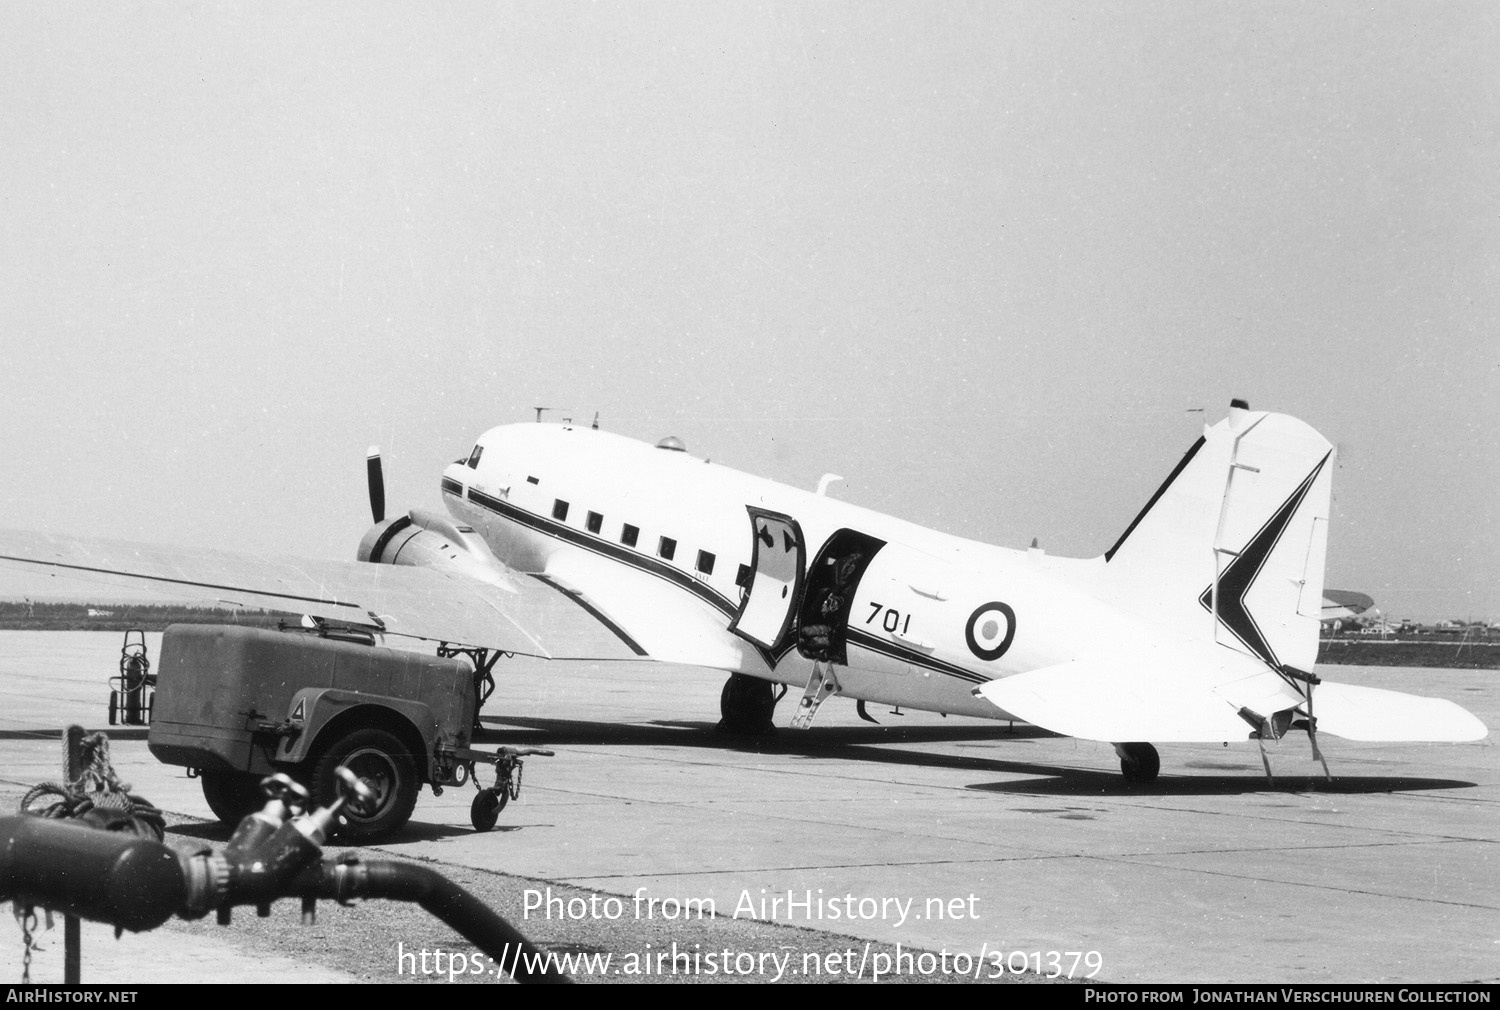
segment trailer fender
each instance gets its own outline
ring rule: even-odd
[[[333,688],[304,688],[293,695],[285,715],[287,732],[277,748],[276,759],[278,763],[301,764],[314,752],[323,733],[332,723],[339,722],[339,732],[344,732],[350,722],[379,727],[388,725],[395,720],[404,721],[419,741],[426,759],[421,762],[425,779],[438,737],[437,721],[429,706],[420,702],[386,696],[379,696]],[[370,709],[368,713],[355,713],[358,708]]]

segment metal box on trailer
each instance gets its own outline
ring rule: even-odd
[[[376,787],[377,801],[374,813],[349,815],[348,833],[367,838],[393,832],[410,818],[422,782],[440,786],[465,782],[477,753],[468,749],[476,710],[474,671],[467,661],[325,638],[312,634],[220,625],[172,625],[163,635],[148,748],[162,762],[188,767],[201,776],[205,797],[216,814],[231,823],[260,804],[260,779],[280,770],[305,783],[317,800],[335,795],[334,768],[345,764]]]

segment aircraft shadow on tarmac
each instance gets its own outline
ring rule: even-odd
[[[608,745],[667,746],[747,751],[757,753],[820,754],[831,748],[879,744],[910,744],[970,741],[1005,741],[1056,737],[1053,733],[1026,724],[1010,728],[979,724],[906,727],[899,725],[836,726],[820,727],[806,733],[783,729],[760,737],[719,732],[713,722],[680,720],[630,724],[560,719],[508,717],[482,720],[490,725],[476,735],[475,745],[498,744],[520,746]]]
[[[1255,768],[1236,776],[1219,775],[1205,776],[1164,774],[1149,784],[1127,784],[1119,774],[1095,770],[1053,769],[1054,777],[1015,782],[1001,782],[970,785],[974,790],[1015,795],[1085,796],[1201,796],[1286,793],[1367,794],[1473,788],[1477,783],[1458,780],[1399,776],[1347,777],[1335,775],[1331,781],[1319,775],[1276,775],[1274,782],[1268,782],[1262,770]]]
[[[986,725],[826,727],[805,733],[781,731],[762,737],[739,737],[715,733],[713,723],[680,721],[633,724],[509,717],[491,720],[475,741],[477,746],[499,743],[515,746],[615,745],[683,747],[784,755],[809,759],[841,759],[892,765],[1029,776],[1023,780],[969,784],[967,789],[1004,794],[1062,796],[1202,796],[1262,793],[1304,793],[1357,794],[1473,788],[1472,781],[1390,775],[1364,776],[1282,774],[1269,783],[1254,754],[1245,762],[1191,762],[1185,768],[1212,768],[1216,774],[1165,774],[1150,784],[1127,784],[1117,771],[1079,768],[1010,758],[906,750],[876,745],[960,743],[966,741],[1025,746],[1030,740],[1055,738],[1056,734],[1030,726],[1000,727]]]

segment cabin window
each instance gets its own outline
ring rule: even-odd
[[[700,549],[697,556],[697,570],[705,575],[712,575],[714,568],[715,560],[715,554]]]
[[[587,515],[586,526],[588,532],[595,534],[600,533],[603,518],[601,514],[590,510]]]
[[[467,462],[468,468],[476,468],[483,451],[483,445],[476,444]]]
[[[672,538],[662,536],[659,540],[658,552],[660,557],[667,560],[671,560],[674,558],[677,542]]]
[[[739,564],[735,580],[735,585],[742,588],[747,588],[750,582],[751,568],[745,564]]]
[[[569,509],[569,503],[560,499],[555,500],[552,512],[553,518],[559,521],[566,521]]]
[[[534,476],[528,476],[526,479],[529,484],[535,485],[539,484],[539,479]]]
[[[621,538],[622,544],[634,548],[637,544],[639,532],[638,527],[628,524],[624,524],[622,529]]]

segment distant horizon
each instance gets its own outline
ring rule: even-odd
[[[1453,590],[1409,590],[1392,593],[1387,599],[1406,601],[1405,605],[1389,605],[1376,595],[1374,606],[1365,616],[1377,615],[1395,621],[1409,621],[1429,625],[1442,621],[1493,624],[1500,623],[1500,601],[1492,599],[1482,606],[1469,591]],[[298,613],[294,611],[266,610],[197,598],[165,595],[155,596],[144,590],[120,596],[89,594],[85,591],[42,594],[17,594],[0,589],[0,604],[32,602],[43,604],[67,603],[101,607],[142,606],[178,606],[197,609],[252,613]]]

